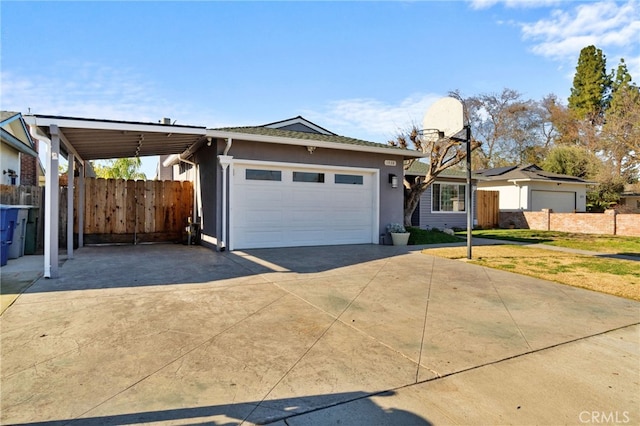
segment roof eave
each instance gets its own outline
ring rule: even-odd
[[[68,117],[59,117],[32,115],[24,115],[23,118],[27,124],[42,127],[47,127],[51,125],[56,125],[60,127],[94,130],[110,130],[121,131],[144,132],[160,132],[180,134],[205,134],[205,127],[191,126],[182,126],[148,123],[138,123],[123,121],[103,120],[83,119]]]
[[[513,179],[507,179],[507,182],[515,183],[524,182],[542,182],[547,183],[566,184],[585,185],[594,184],[597,182],[581,181],[581,182],[565,180],[556,180],[544,179],[522,178],[515,178]]]
[[[20,152],[37,158],[38,154],[32,147],[28,146],[10,133],[4,129],[0,129],[2,141],[3,142],[12,147]]]
[[[300,139],[275,136],[263,135],[207,129],[206,137],[221,138],[228,138],[258,142],[290,145],[299,146],[313,146],[317,148],[336,149],[350,151],[366,152],[402,156],[406,158],[421,158],[427,156],[417,151],[403,150],[395,148],[376,147],[361,145],[322,141],[309,139]]]

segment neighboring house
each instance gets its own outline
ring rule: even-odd
[[[466,191],[466,172],[449,168],[440,173],[434,181],[421,196],[419,203],[412,216],[412,225],[424,229],[443,229],[448,228],[467,229],[467,218],[465,197]],[[429,166],[416,160],[406,172],[404,176],[415,177],[425,176]],[[472,211],[474,224],[476,217],[475,207]],[[472,192],[475,182],[475,175],[472,184]],[[471,198],[475,200],[475,195]]]
[[[223,249],[238,249],[299,246],[352,244],[377,244],[383,241],[387,224],[403,220],[403,185],[392,185],[392,177],[403,176],[403,159],[423,157],[419,152],[337,135],[299,116],[294,118],[260,126],[207,129],[206,141],[181,155],[174,155],[164,160],[164,166],[174,166],[173,179],[194,179],[195,192],[201,195],[198,205],[203,244]]]
[[[37,148],[29,133],[27,126],[21,114],[16,112],[0,111],[0,131],[1,135],[0,154],[0,168],[2,171],[0,178],[0,183],[7,185],[38,185],[38,179],[39,163],[38,159]]]
[[[479,170],[474,172],[481,178],[478,183],[478,190],[499,191],[499,205],[501,211],[539,211],[543,209],[552,209],[555,213],[570,212],[586,212],[586,198],[587,186],[594,183],[577,177],[546,172],[535,164],[519,166],[510,166],[498,168]]]
[[[616,205],[616,210],[622,211],[626,213],[640,213],[640,193],[629,189],[624,192],[620,195],[620,199],[617,206]]]

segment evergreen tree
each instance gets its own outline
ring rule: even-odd
[[[611,80],[606,70],[606,59],[601,50],[592,45],[589,45],[581,50],[577,65],[570,96],[568,100],[568,105],[570,110],[574,111],[579,119],[587,119],[595,124],[601,119],[604,112],[608,106],[610,92]]]
[[[610,165],[615,176],[621,177],[628,182],[632,182],[637,179],[640,168],[640,89],[634,84],[625,64],[623,58],[615,73],[612,72],[613,79],[612,84],[612,92],[610,106],[605,115],[605,123],[601,133],[602,145],[602,151]]]

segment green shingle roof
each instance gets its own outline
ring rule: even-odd
[[[418,175],[416,176],[424,175],[429,171],[429,165],[423,162],[419,161],[415,161],[405,173],[408,175]],[[457,169],[450,168],[445,170],[438,175],[439,177],[458,178],[466,178],[466,171]],[[479,177],[474,173],[471,175],[475,179]]]
[[[286,130],[273,128],[252,126],[246,126],[244,127],[235,127],[217,128],[212,130],[258,135],[287,138],[303,140],[318,141],[333,143],[339,143],[351,145],[390,149],[395,149],[399,151],[410,151],[403,148],[358,139],[354,138],[336,135],[327,135],[318,133],[314,133]]]

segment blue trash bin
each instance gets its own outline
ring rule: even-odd
[[[9,248],[12,242],[13,234],[16,224],[18,212],[19,209],[13,206],[7,205],[0,205],[0,231],[1,235],[0,260],[0,266],[4,266],[7,264]]]

